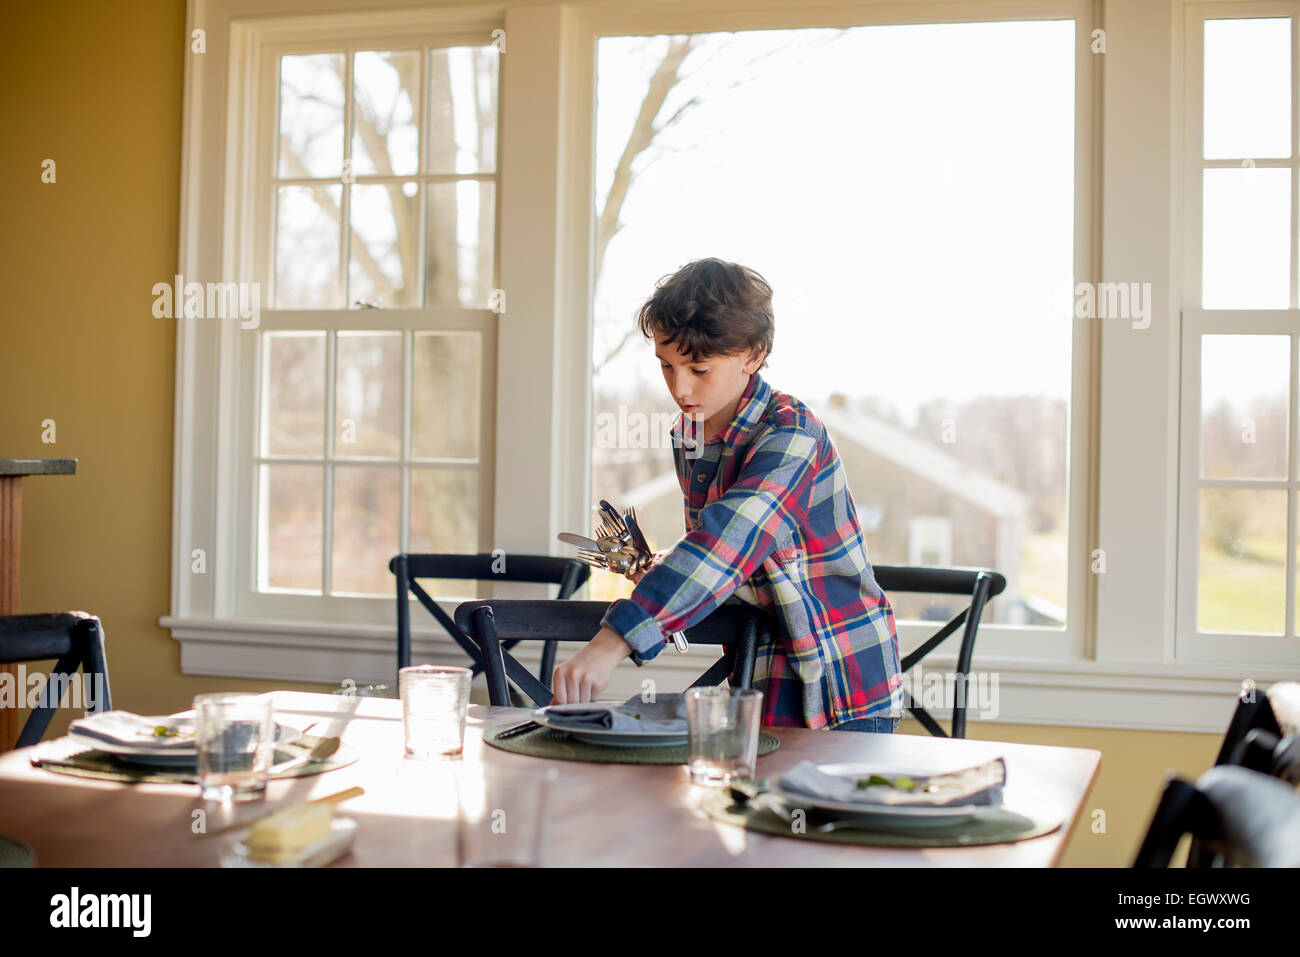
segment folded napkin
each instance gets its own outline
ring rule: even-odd
[[[189,721],[143,716],[120,710],[113,710],[89,715],[83,718],[73,721],[69,727],[69,734],[120,745],[160,750],[195,751],[192,717]],[[181,735],[169,736],[154,735],[155,729],[161,725],[182,731]]]
[[[551,706],[544,710],[549,722],[555,727],[574,730],[610,730],[620,732],[652,731],[670,733],[675,732],[686,733],[688,729],[683,696],[679,694],[659,694],[652,702],[644,702],[638,694],[619,704],[585,702]]]
[[[810,762],[804,761],[794,766],[779,779],[780,788],[788,792],[838,803],[906,807],[938,807],[972,805],[996,806],[1001,804],[1006,775],[1004,758],[998,757],[984,764],[952,772],[904,775],[888,771],[875,773],[892,781],[905,776],[911,778],[916,786],[912,789],[883,784],[866,785],[871,774],[846,776],[827,774]]]

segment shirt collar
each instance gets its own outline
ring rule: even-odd
[[[751,374],[749,383],[741,395],[735,415],[730,422],[705,444],[717,441],[733,447],[739,446],[764,415],[772,394],[772,387],[756,372]],[[683,412],[672,429],[679,445],[682,434],[685,417]]]

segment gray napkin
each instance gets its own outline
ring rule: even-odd
[[[804,761],[794,766],[779,779],[781,789],[793,793],[838,803],[906,807],[938,807],[972,805],[996,806],[1001,804],[1006,775],[1004,758],[999,757],[984,764],[952,772],[908,775],[921,787],[911,791],[887,785],[858,786],[859,780],[865,782],[869,776],[853,777],[827,774],[810,762]],[[899,775],[887,773],[880,776],[892,779]]]
[[[653,731],[686,733],[688,729],[683,696],[679,694],[658,694],[653,701],[644,702],[638,694],[619,704],[585,702],[551,706],[544,710],[549,722],[555,727],[574,730],[609,730],[621,732]]]

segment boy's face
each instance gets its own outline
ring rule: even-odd
[[[693,362],[687,353],[681,351],[679,343],[668,344],[660,338],[655,349],[670,394],[686,416],[705,426],[705,435],[716,433],[734,417],[740,395],[748,384],[750,376],[761,364],[761,357],[753,354],[703,357]]]

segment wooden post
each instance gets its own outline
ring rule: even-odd
[[[21,482],[25,475],[70,475],[76,472],[77,459],[0,459],[0,616],[19,614],[21,534]],[[19,707],[0,707],[0,752],[12,750],[20,732]],[[10,664],[0,664],[0,681],[12,682],[18,697],[23,697],[24,689],[17,686],[17,666]]]
[[[21,546],[21,475],[2,475],[0,479],[0,616],[17,614],[19,605],[19,561]],[[19,733],[19,710],[15,702],[15,707],[0,707],[0,752],[12,750]],[[16,696],[21,697],[23,689],[17,688],[17,670],[15,664],[0,665],[0,682],[12,682]]]

